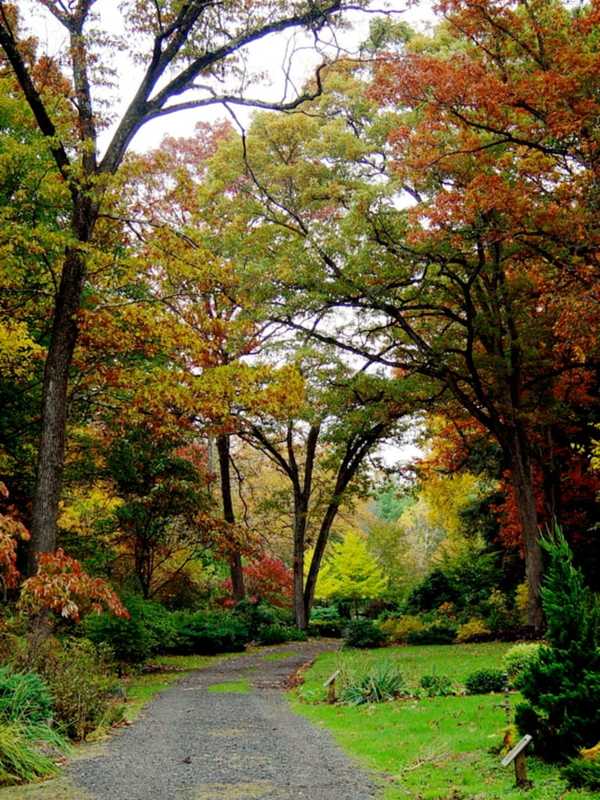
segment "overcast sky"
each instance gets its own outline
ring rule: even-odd
[[[263,73],[267,76],[252,88],[251,96],[268,101],[278,101],[282,98],[284,83],[283,65],[286,61],[286,54],[292,46],[289,35],[278,35],[266,38],[249,49],[249,65],[252,72]],[[191,135],[197,121],[210,121],[225,117],[226,113],[222,107],[216,106],[183,112],[147,123],[133,140],[133,149],[144,151],[157,147],[165,134],[181,136]],[[50,55],[57,57],[67,49],[67,33],[37,0],[25,0],[19,5],[24,9],[23,22],[39,39],[41,49]],[[115,52],[113,65],[118,71],[118,84],[114,99],[114,111],[123,112],[137,87],[141,73],[140,67],[131,62],[126,53]],[[301,49],[295,53],[292,73],[295,84],[299,89],[321,59],[312,46],[312,38],[296,34],[294,42]],[[422,29],[429,27],[435,18],[431,8],[431,0],[425,0],[407,9],[401,0],[392,0],[384,5],[400,15],[396,18],[405,20],[415,28]],[[355,12],[347,16],[353,27],[339,36],[338,41],[350,52],[354,52],[359,44],[365,40],[372,15]],[[102,24],[109,32],[120,33],[122,22],[115,0],[97,0],[94,9],[101,17]],[[236,115],[246,127],[252,113],[248,108],[236,107]],[[373,8],[382,7],[378,3],[374,0]]]

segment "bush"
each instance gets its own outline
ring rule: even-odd
[[[242,620],[248,631],[249,639],[254,639],[258,637],[262,627],[273,625],[281,625],[291,627],[293,623],[293,618],[289,611],[273,606],[263,601],[253,602],[245,600],[238,603],[232,612]]]
[[[265,645],[271,645],[283,643],[291,641],[291,629],[285,626],[277,624],[271,624],[263,627],[260,631],[258,637],[259,643]]]
[[[386,635],[375,623],[370,620],[364,619],[357,619],[350,622],[344,631],[344,644],[346,647],[363,648],[373,648],[382,646],[386,639]]]
[[[308,633],[312,636],[320,637],[341,638],[343,634],[343,630],[345,622],[341,620],[337,622],[322,620],[316,620],[311,622],[308,628]]]
[[[120,618],[107,614],[91,614],[84,620],[84,630],[87,637],[97,645],[109,645],[117,660],[132,663],[140,663],[147,659],[153,651],[154,638],[140,619],[133,616],[129,619]]]
[[[181,612],[174,615],[176,627],[175,643],[172,648],[173,652],[211,655],[226,652],[236,652],[244,650],[249,638],[248,628],[242,619],[233,613],[221,612],[201,612],[189,613]]]
[[[329,606],[323,607],[316,607],[312,610],[309,629],[310,635],[338,638],[342,636],[344,626],[346,621],[342,619],[337,609]]]
[[[518,685],[526,702],[517,705],[515,719],[521,734],[533,735],[536,753],[549,760],[561,760],[574,756],[583,748],[593,747],[598,742],[598,709],[600,705],[600,608],[597,600],[585,586],[582,572],[574,567],[570,549],[561,531],[557,528],[552,535],[542,540],[542,545],[550,557],[542,592],[542,602],[547,622],[547,637],[549,645],[540,648],[537,656],[521,674]]]
[[[422,676],[420,683],[421,688],[423,689],[428,697],[443,697],[455,694],[452,681],[447,675],[439,675],[434,673],[432,674]]]
[[[423,630],[426,627],[418,616],[405,615],[395,619],[393,618],[387,620],[381,624],[381,628],[393,643],[406,643],[410,634]]]
[[[450,644],[454,642],[456,636],[457,630],[455,626],[448,624],[438,624],[434,623],[420,630],[415,630],[407,635],[407,643],[416,645],[437,644]]]
[[[421,583],[412,590],[408,598],[407,603],[409,609],[417,611],[429,611],[436,608],[442,604],[448,602],[453,602],[458,598],[458,594],[456,590],[452,585],[450,580],[442,570],[437,569],[432,572],[421,581]]]
[[[456,638],[456,641],[460,643],[473,642],[480,642],[489,639],[491,635],[491,631],[483,620],[477,618],[473,618],[464,624],[459,626]]]
[[[32,672],[23,673],[15,672],[9,667],[1,667],[0,672],[0,718],[4,722],[47,723],[52,717],[52,699],[48,688],[39,675]]]
[[[110,658],[110,651],[104,646],[96,647],[91,641],[70,639],[64,642],[60,648],[49,654],[42,668],[53,697],[56,722],[70,738],[82,740],[90,733],[104,724],[110,725],[122,717],[123,706],[114,699],[118,683]]]
[[[58,734],[46,725],[38,724],[28,725],[24,722],[14,721],[12,722],[0,722],[0,785],[10,785],[23,782],[30,782],[58,773],[58,768],[48,752],[49,747],[60,752],[66,750],[66,743]]]
[[[488,669],[486,670],[481,670],[471,673],[467,678],[465,682],[465,686],[467,693],[472,695],[493,693],[494,692],[501,692],[506,688],[507,682],[506,674],[502,670]]]
[[[516,644],[509,649],[503,657],[502,664],[511,685],[518,687],[520,675],[537,659],[542,645],[534,642],[528,643],[525,642]]]
[[[339,701],[353,705],[360,705],[368,703],[379,703],[394,699],[405,692],[405,680],[395,665],[383,662],[365,670],[351,671],[343,670],[338,680],[340,688],[339,693]]]
[[[140,663],[153,654],[159,652],[167,652],[174,646],[176,638],[175,616],[159,603],[134,595],[125,599],[124,603],[130,615],[129,619],[119,618],[109,614],[91,614],[84,620],[84,629],[88,638],[96,644],[108,644],[118,660],[132,663]]]
[[[596,760],[588,760],[581,758],[571,760],[568,764],[561,772],[562,776],[567,780],[569,787],[578,789],[581,788],[600,792],[600,761]]]

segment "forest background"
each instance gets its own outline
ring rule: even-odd
[[[431,33],[417,32],[395,16],[374,16],[358,58],[332,52],[304,87],[280,101],[263,100],[245,131],[236,109],[252,101],[244,47],[280,30],[308,28],[317,43],[345,21],[343,4],[260,4],[221,12],[201,4],[128,4],[126,36],[100,28],[91,4],[41,3],[65,29],[71,45],[63,60],[45,53],[12,4],[0,4],[2,298],[0,312],[2,521],[0,559],[9,628],[16,608],[69,625],[100,605],[134,618],[142,596],[174,611],[269,606],[270,625],[291,628],[276,609],[288,609],[300,631],[317,622],[358,613],[403,619],[404,634],[454,637],[466,624],[477,638],[542,632],[540,528],[559,522],[592,589],[598,590],[598,49],[598,4],[449,2],[439,3],[440,23]],[[198,124],[192,137],[167,136],[157,149],[138,154],[128,145],[148,121],[219,103],[229,111],[225,121]],[[114,120],[112,54],[128,46],[136,54],[143,78],[130,106]],[[423,457],[398,469],[379,460],[382,444],[419,441]]]

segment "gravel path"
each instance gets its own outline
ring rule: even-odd
[[[101,756],[72,763],[68,771],[71,781],[96,800],[287,800],[305,798],[324,800],[367,800],[376,796],[376,790],[369,780],[338,748],[327,733],[292,712],[282,692],[290,676],[301,666],[335,644],[323,642],[308,642],[265,648],[259,652],[232,658],[186,677],[160,695],[133,726],[112,738]],[[253,689],[245,694],[208,692],[208,685],[246,679]],[[264,660],[268,653],[291,654],[283,660]]]

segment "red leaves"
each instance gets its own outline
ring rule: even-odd
[[[108,610],[120,617],[129,617],[128,613],[117,596],[103,579],[92,577],[85,572],[78,561],[68,556],[59,548],[56,552],[40,554],[38,559],[39,573],[23,582],[19,604],[33,614],[47,609],[65,618],[78,622],[81,614],[91,610],[98,612]]]
[[[260,560],[243,567],[245,586],[248,595],[253,598],[261,599],[273,605],[281,607],[289,607],[293,593],[293,577],[291,572],[280,559],[264,555]],[[231,581],[227,580],[224,588],[231,593]]]

